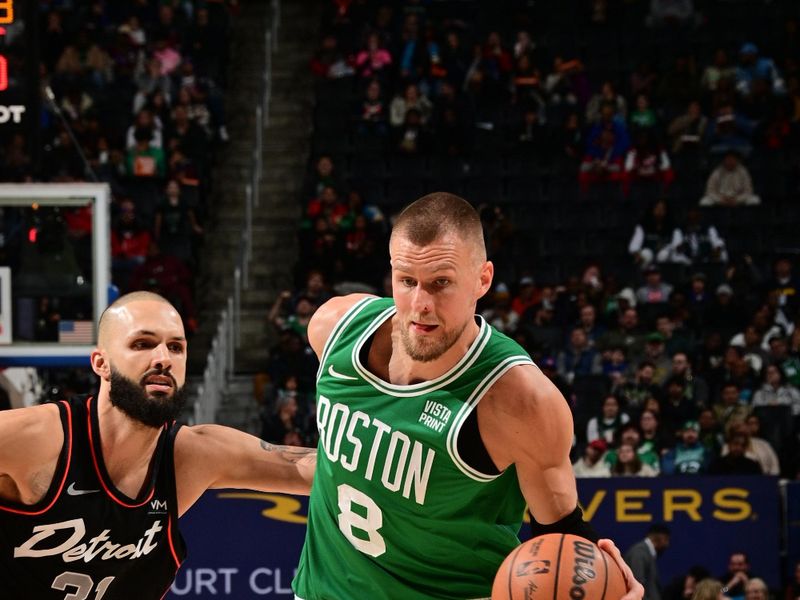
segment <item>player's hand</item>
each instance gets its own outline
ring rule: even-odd
[[[612,557],[622,572],[625,579],[628,592],[621,600],[642,600],[644,595],[644,589],[641,583],[636,580],[630,568],[623,559],[619,550],[611,539],[601,539],[597,542],[599,547]]]

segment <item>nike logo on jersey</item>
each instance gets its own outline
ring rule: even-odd
[[[73,496],[79,496],[87,494],[96,493],[100,491],[99,489],[84,490],[76,489],[75,486],[75,482],[72,482],[67,490],[68,495]]]
[[[354,381],[359,378],[342,374],[335,371],[333,365],[330,365],[328,370],[329,376],[339,379],[346,380],[350,380]]]

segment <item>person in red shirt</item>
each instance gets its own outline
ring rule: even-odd
[[[511,309],[521,317],[524,312],[529,308],[541,302],[541,291],[534,284],[533,278],[529,276],[524,276],[520,279],[518,293],[512,300]]]
[[[125,199],[120,202],[119,214],[111,231],[112,269],[114,282],[122,291],[127,291],[129,278],[135,268],[145,262],[151,238],[150,232],[140,223],[135,212],[135,204],[129,199]]]

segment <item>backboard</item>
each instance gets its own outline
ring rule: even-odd
[[[41,367],[88,366],[88,359],[96,341],[96,325],[109,300],[110,283],[110,190],[106,184],[75,183],[48,184],[0,184],[0,366],[32,366]]]

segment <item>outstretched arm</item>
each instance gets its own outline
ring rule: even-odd
[[[179,514],[183,514],[208,488],[236,488],[272,492],[309,495],[316,465],[316,449],[291,446],[274,445],[235,429],[218,425],[202,425],[180,429],[175,444],[175,464],[179,509]]]
[[[552,382],[533,366],[518,366],[513,368],[498,381],[479,405],[478,419],[480,431],[488,452],[499,469],[503,470],[512,464],[516,466],[520,487],[534,518],[540,524],[557,526],[561,520],[572,530],[575,526],[572,519],[567,519],[575,510],[578,502],[576,484],[569,457],[573,431],[572,417],[567,403]],[[600,540],[599,545],[613,557],[622,570],[628,585],[628,593],[623,600],[642,600],[644,589],[635,579],[611,540]],[[575,533],[580,534],[580,524]]]

